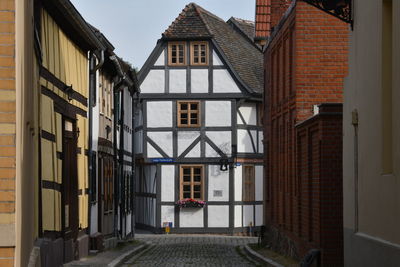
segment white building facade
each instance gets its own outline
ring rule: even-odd
[[[171,232],[182,233],[231,233],[247,231],[256,231],[263,223],[263,151],[261,117],[262,51],[250,40],[239,26],[254,26],[251,22],[235,19],[225,22],[195,4],[188,4],[179,17],[165,32],[139,74],[139,80],[141,91],[135,114],[135,133],[136,175],[135,184],[136,226],[162,232],[165,225],[172,225]],[[177,201],[188,198],[207,202],[204,207],[190,208],[177,206]],[[243,60],[237,56],[241,52],[248,55],[249,59]],[[228,37],[238,40],[237,44],[229,42]]]

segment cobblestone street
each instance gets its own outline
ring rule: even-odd
[[[146,251],[142,254],[131,258],[122,266],[212,266],[253,266],[255,265],[237,252],[237,247],[244,244],[257,242],[257,238],[223,236],[201,235],[153,235],[137,234],[135,239],[147,242],[151,245],[150,249]]]

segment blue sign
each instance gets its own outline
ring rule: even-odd
[[[169,163],[176,162],[171,158],[155,158],[150,160],[154,163]]]

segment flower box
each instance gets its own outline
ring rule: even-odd
[[[204,201],[196,200],[194,199],[189,198],[185,199],[179,200],[175,204],[181,208],[202,208],[207,203]]]

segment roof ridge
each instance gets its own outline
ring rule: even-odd
[[[233,19],[234,20],[250,24],[253,24],[254,26],[255,22],[251,20],[249,20],[243,19],[235,17],[232,16],[229,20]]]
[[[179,14],[175,19],[168,27],[164,32],[163,35],[166,35],[169,30],[180,23],[181,20],[187,17],[187,13],[191,10],[193,10],[197,15],[200,20],[203,24],[205,28],[208,35],[212,35],[211,31],[206,22],[202,16],[202,13],[206,13],[207,11],[200,6],[193,2],[191,2],[185,6]],[[218,17],[208,12],[209,14],[215,16],[216,18]]]
[[[197,12],[198,10],[199,15],[201,15],[201,13],[205,13],[206,14],[225,23],[225,21],[221,18],[216,15],[205,9],[199,5],[193,2],[189,4],[192,5],[196,8]]]

